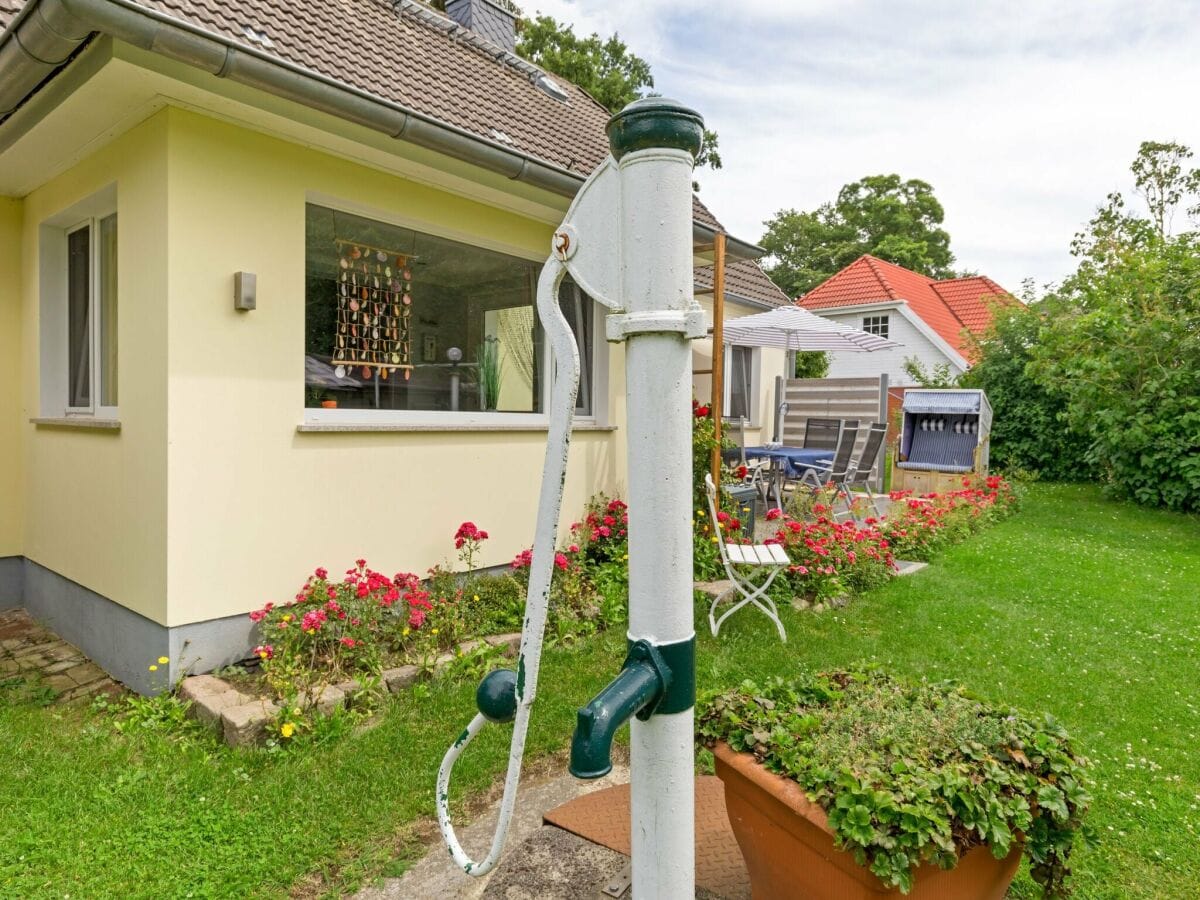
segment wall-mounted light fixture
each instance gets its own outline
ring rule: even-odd
[[[256,273],[238,271],[234,275],[234,305],[236,310],[247,311],[256,309]]]

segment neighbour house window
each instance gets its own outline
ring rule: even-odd
[[[868,333],[876,335],[886,339],[889,337],[889,320],[887,315],[880,316],[864,316],[862,330]]]
[[[534,306],[539,263],[320,206],[309,204],[306,219],[305,406],[371,411],[434,413],[543,414],[547,409],[550,356]],[[577,413],[591,415],[595,375],[595,314],[591,300],[568,281],[560,293],[560,305],[579,342],[582,370]]]
[[[66,231],[65,281],[66,341],[65,353],[66,411],[72,414],[94,413],[100,408],[115,409],[118,401],[117,343],[117,217],[115,213],[105,217],[88,219]]]
[[[724,416],[730,418],[744,418],[752,422],[755,418],[755,384],[757,349],[743,346],[727,345],[725,363],[725,409]]]

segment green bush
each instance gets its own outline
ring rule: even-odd
[[[762,686],[746,681],[738,688],[701,699],[697,729],[699,739],[710,747],[720,739],[737,752],[751,752],[767,769],[795,780],[826,813],[838,844],[887,884],[910,890],[914,868],[924,860],[948,869],[970,848],[987,843],[997,859],[1006,856],[1014,845],[1022,845],[1034,878],[1051,897],[1064,895],[1069,858],[1081,834],[1082,820],[1091,800],[1085,787],[1086,760],[1078,756],[1067,734],[1050,716],[1038,721],[1011,710],[991,708],[948,685],[906,684],[877,672],[839,673],[772,679]]]
[[[1049,480],[1088,480],[1096,471],[1086,457],[1090,442],[1086,433],[1070,426],[1067,415],[1067,397],[1063,390],[1040,382],[1029,373],[1043,324],[1043,314],[1022,305],[995,307],[992,326],[975,344],[976,364],[961,377],[961,386],[984,389],[993,409],[993,420],[990,436],[990,461],[993,469],[1007,472],[1024,471],[1037,478]]]

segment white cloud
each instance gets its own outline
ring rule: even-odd
[[[893,172],[930,181],[943,205],[959,265],[984,272],[1014,290],[1027,275],[1041,282],[1059,279],[1073,268],[1067,249],[1072,236],[1111,189],[1129,189],[1128,166],[1142,140],[1178,140],[1200,151],[1200,120],[1193,114],[1195,87],[1200,81],[1200,17],[1190,0],[1078,0],[1053,4],[956,3],[927,0],[792,0],[744,0],[736,4],[698,4],[684,0],[540,0],[526,5],[573,24],[578,32],[620,33],[631,49],[652,63],[658,91],[695,106],[720,136],[724,169],[700,173],[703,198],[734,233],[751,240],[761,237],[763,220],[782,207],[811,208],[833,197],[842,184],[868,174]]]

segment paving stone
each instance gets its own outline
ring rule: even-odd
[[[65,674],[70,677],[78,684],[82,685],[106,677],[106,675],[103,670],[93,663],[89,662],[70,669],[66,670]]]
[[[903,561],[897,560],[895,564],[897,569],[896,576],[908,576],[920,571],[928,566],[927,562],[907,561]]]
[[[48,677],[44,683],[57,693],[63,694],[77,687],[76,683],[65,674],[58,674]]]
[[[702,593],[711,599],[715,599],[733,587],[732,581],[727,580],[720,580],[709,582],[694,582],[694,590]]]
[[[229,746],[240,747],[254,746],[265,737],[267,727],[279,710],[278,704],[263,700],[256,700],[222,710],[221,716],[224,740]]]
[[[420,672],[419,667],[415,665],[408,665],[385,670],[382,674],[384,682],[390,692],[395,693],[405,689],[418,679]]]
[[[508,652],[515,653],[519,650],[522,636],[520,632],[489,636],[483,639],[493,646],[500,646],[505,647]]]
[[[16,660],[18,666],[21,671],[29,671],[38,670],[47,665],[49,661],[44,657],[39,654],[32,654],[19,657]]]
[[[24,640],[19,638],[6,638],[0,641],[0,646],[6,651],[15,651],[24,645]]]
[[[337,686],[330,685],[323,688],[317,697],[314,705],[318,713],[322,715],[329,715],[337,709],[345,706],[346,700],[346,693]]]
[[[223,693],[202,694],[190,699],[189,713],[202,724],[219,731],[222,727],[222,714],[224,710],[249,703],[252,699],[232,688],[228,688]]]
[[[186,700],[197,702],[200,697],[221,694],[234,690],[230,684],[215,676],[206,674],[187,677],[182,682],[180,688],[180,698]]]
[[[19,666],[17,661],[10,659],[0,659],[0,673],[9,674],[19,671]]]
[[[46,675],[50,675],[59,673],[75,667],[81,663],[77,657],[64,660],[48,665],[42,669],[42,674]]]
[[[60,661],[71,660],[81,660],[84,658],[80,651],[66,642],[61,641],[52,645],[45,650],[46,655],[52,658]]]
[[[107,679],[101,679],[90,683],[74,687],[63,694],[61,699],[68,702],[84,698],[96,692],[106,689],[110,683]]]

